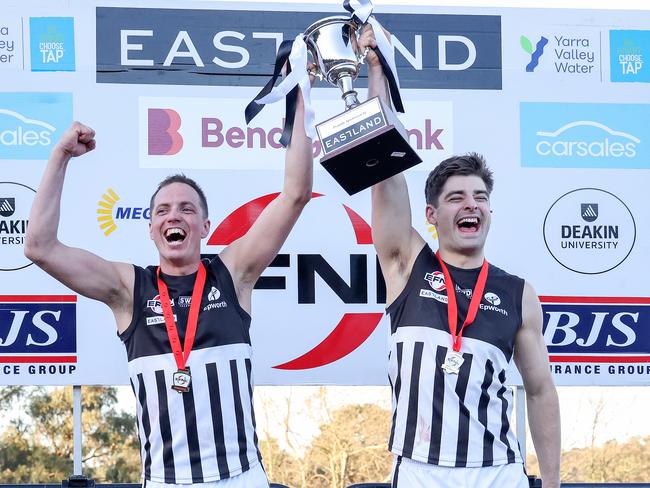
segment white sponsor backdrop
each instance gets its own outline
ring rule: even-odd
[[[576,104],[650,104],[650,86],[646,83],[611,83],[609,29],[644,30],[650,25],[649,12],[500,9],[410,8],[408,13],[501,15],[502,90],[437,89],[403,89],[406,112],[402,119],[425,162],[407,173],[413,207],[413,224],[435,247],[435,238],[424,219],[423,184],[427,174],[443,157],[474,150],[484,154],[495,173],[494,217],[486,254],[491,262],[529,280],[545,301],[567,305],[556,314],[555,334],[546,341],[567,348],[553,352],[557,384],[650,384],[648,370],[648,292],[650,237],[647,197],[650,134],[647,120],[629,120],[618,130],[616,114],[605,110],[600,124],[638,139],[633,166],[618,163],[618,159],[601,156],[603,135],[593,125],[570,135],[595,143],[588,157],[559,155],[548,167],[524,166],[528,150],[520,143],[520,102]],[[208,197],[213,230],[241,205],[281,189],[284,151],[260,141],[282,123],[284,104],[269,105],[250,125],[262,130],[248,136],[243,110],[265,80],[255,87],[96,83],[96,53],[104,48],[104,40],[95,45],[95,1],[73,1],[57,5],[28,0],[3,9],[0,25],[0,53],[8,56],[0,66],[0,107],[19,113],[21,105],[12,104],[11,93],[52,92],[73,93],[73,116],[97,130],[97,151],[70,162],[61,211],[60,237],[63,242],[90,250],[106,258],[146,265],[156,263],[157,255],[141,213],[158,181],[174,171],[182,171],[200,182]],[[385,305],[377,297],[375,254],[372,245],[358,240],[344,205],[370,222],[369,191],[350,197],[317,165],[313,191],[323,195],[311,201],[281,252],[289,258],[280,266],[269,268],[263,276],[284,278],[279,288],[254,291],[252,337],[257,384],[386,384],[388,330],[386,317],[372,330]],[[0,384],[127,384],[126,354],[116,335],[112,314],[106,306],[78,296],[76,304],[76,342],[61,352],[50,348],[58,341],[56,312],[43,318],[55,332],[33,319],[36,309],[23,303],[49,299],[32,296],[75,295],[35,266],[25,266],[19,253],[21,230],[9,221],[26,220],[29,190],[15,191],[5,184],[0,198],[9,205],[0,218]],[[29,17],[74,17],[76,72],[33,72],[30,68]],[[148,109],[172,110],[180,117],[183,145],[174,155],[148,155]],[[37,189],[45,160],[7,157],[9,138],[0,147],[1,180]],[[315,88],[312,93],[319,121],[342,110],[337,88]],[[565,242],[618,242],[614,254],[603,248],[563,248],[562,226],[578,226],[582,236],[565,238]],[[539,123],[538,131],[553,132],[580,117],[555,111],[522,125]],[[522,47],[522,34],[534,48],[542,36],[549,40],[536,70],[525,72],[532,55]],[[617,235],[584,237],[584,225],[616,226]],[[29,130],[23,121],[0,114],[0,130]],[[613,297],[609,309],[590,309],[587,297]],[[582,218],[581,204],[598,204],[598,222]],[[205,118],[213,119],[211,144],[204,148],[201,122]],[[291,12],[295,5],[247,5],[246,9]],[[341,282],[310,273],[310,266],[332,269]],[[116,224],[107,236],[97,219],[104,214]],[[173,7],[173,3],[129,2],[122,6]],[[112,208],[100,205],[110,189],[119,198]],[[275,369],[317,348],[302,358],[298,369]],[[183,8],[207,9],[205,2],[183,2]],[[210,9],[239,9],[238,4],[209,4]],[[222,246],[203,243],[205,254],[218,253]],[[55,355],[72,355],[74,362],[52,362]],[[414,32],[400,38],[406,47],[414,45]],[[398,13],[398,8],[383,7],[378,16]],[[562,329],[572,319],[583,321],[577,326]],[[620,136],[608,131],[610,142]]]

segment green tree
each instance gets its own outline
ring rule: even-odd
[[[25,402],[24,409],[30,421],[15,419],[0,436],[0,472],[3,482],[22,483],[46,483],[59,482],[72,474],[73,458],[72,387],[58,388],[48,392],[43,389],[36,390]],[[116,388],[102,387],[84,387],[82,391],[82,422],[84,475],[94,478],[97,482],[138,482],[140,475],[140,462],[137,433],[134,416],[116,410]]]
[[[333,412],[331,421],[321,426],[321,432],[313,441],[306,455],[307,462],[309,469],[307,486],[315,488],[342,488],[354,483],[388,481],[390,477],[392,455],[386,450],[390,427],[390,412],[372,404],[343,406]]]

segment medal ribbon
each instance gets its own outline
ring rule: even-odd
[[[455,287],[450,274],[446,265],[440,257],[439,250],[436,254],[440,263],[444,276],[447,293],[448,301],[447,305],[449,329],[452,336],[453,351],[459,352],[461,344],[462,334],[465,328],[475,321],[487,279],[488,273],[488,262],[484,259],[473,291],[466,318],[459,331],[457,333],[458,319],[458,313]]]
[[[184,348],[182,350],[175,320],[173,314],[168,289],[166,285],[160,277],[160,267],[157,268],[157,281],[159,294],[169,340],[176,363],[179,370],[185,369],[186,362],[191,351],[195,337],[198,322],[198,318],[203,290],[206,279],[206,271],[202,261],[198,269],[193,290],[184,343]]]

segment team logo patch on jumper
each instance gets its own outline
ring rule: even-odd
[[[208,295],[208,299],[209,303],[203,309],[203,311],[208,311],[217,308],[224,308],[228,306],[225,300],[217,301],[220,299],[221,295],[220,291],[216,287],[212,287]]]
[[[501,301],[500,297],[494,293],[490,292],[486,292],[488,293],[485,293],[484,298],[487,302],[494,306],[496,306],[500,305]]]
[[[432,273],[426,273],[424,278],[434,290],[439,292],[446,289],[444,277],[443,273],[439,271],[435,271]]]

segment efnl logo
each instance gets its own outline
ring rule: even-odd
[[[72,119],[72,93],[45,93],[27,92],[25,93],[0,93],[0,159],[26,160],[35,159],[47,160],[55,143],[71,123]]]
[[[118,227],[118,222],[126,220],[150,220],[150,211],[149,207],[137,207],[117,205],[118,201],[120,201],[120,197],[112,188],[108,188],[99,201],[96,213],[98,225],[105,236],[111,235]]]
[[[610,33],[610,73],[612,82],[643,82],[650,83],[650,67],[648,64],[648,58],[650,58],[650,31],[632,30],[612,30]]]
[[[582,104],[560,103],[531,103],[521,102],[520,109],[521,164],[525,167],[592,168],[650,168],[650,127],[647,123],[650,118],[650,104]]]
[[[548,43],[548,39],[542,35],[538,41],[537,41],[534,50],[532,43],[526,36],[522,35],[520,38],[520,44],[522,48],[526,53],[530,55],[530,59],[529,63],[525,67],[526,72],[533,72],[539,63],[539,59],[544,52],[544,48]]]
[[[31,71],[75,71],[74,24],[74,17],[32,17],[30,21],[30,37]]]

